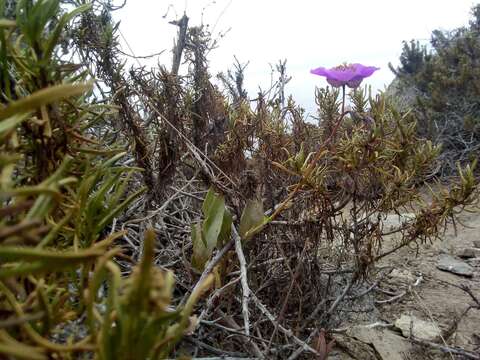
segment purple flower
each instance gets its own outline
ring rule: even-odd
[[[331,86],[336,87],[341,87],[346,85],[351,88],[355,88],[359,86],[363,79],[370,76],[377,70],[379,70],[379,68],[371,66],[365,66],[358,63],[353,64],[345,64],[329,69],[322,67],[317,68],[310,71],[313,74],[326,77],[327,81]]]

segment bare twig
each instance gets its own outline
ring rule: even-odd
[[[221,297],[224,291],[228,289],[232,286],[236,284],[242,278],[238,277],[228,283],[221,288],[215,291],[209,298],[206,305],[202,311],[198,319],[200,323],[205,318],[212,307],[217,300],[217,299]]]
[[[245,335],[250,335],[250,331],[249,314],[248,305],[250,293],[251,292],[248,283],[247,267],[245,258],[242,247],[241,239],[234,225],[232,223],[232,233],[235,243],[235,247],[240,266],[241,282],[243,295],[242,298],[242,311],[244,322],[244,327]]]
[[[415,336],[411,336],[410,341],[416,344],[430,347],[441,351],[450,354],[454,354],[463,356],[469,359],[478,360],[480,360],[480,356],[477,354],[472,353],[465,350],[461,348],[438,344],[433,342],[428,341],[419,339],[414,337]]]
[[[213,258],[207,263],[199,279],[192,290],[192,293],[196,291],[202,284],[205,278],[211,273],[214,268],[220,261],[227,252],[233,247],[234,243],[234,239],[231,239],[221,250],[217,252]],[[183,303],[188,298],[187,294],[184,298]]]
[[[294,340],[294,342],[301,346],[302,351],[306,350],[317,355],[319,353],[305,342],[301,340],[293,334],[293,331],[282,326],[282,325],[278,324],[278,329],[284,334]],[[276,317],[265,307],[254,293],[252,293],[251,296],[252,299],[258,308],[272,323],[272,324],[277,325]]]
[[[354,282],[354,276],[352,276],[343,291],[326,312],[320,317],[320,322],[323,320],[335,310],[348,293],[352,287]],[[306,349],[303,347],[299,347],[296,351],[291,354],[288,360],[294,360]],[[309,336],[305,342],[305,343],[309,343],[318,333],[320,329],[315,329]]]
[[[178,32],[178,37],[176,42],[174,45],[173,53],[172,68],[171,73],[176,76],[178,73],[181,61],[182,54],[186,44],[186,39],[188,27],[188,23],[189,19],[184,12],[182,17],[178,20],[170,22],[170,23],[179,27]]]

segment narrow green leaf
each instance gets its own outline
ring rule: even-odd
[[[60,36],[66,25],[71,20],[76,16],[85,11],[91,8],[92,4],[85,4],[80,6],[69,13],[63,15],[60,19],[55,29],[52,33],[49,39],[47,40],[45,48],[44,53],[45,58],[50,58],[54,48],[58,43]]]
[[[231,213],[227,210],[225,210],[221,229],[219,236],[219,242],[223,245],[229,241],[231,234],[231,226],[233,222],[233,219]]]
[[[7,133],[11,131],[29,116],[29,113],[26,113],[22,114],[15,114],[15,115],[4,120],[0,121],[0,139]]]
[[[193,245],[192,253],[192,257],[191,261],[193,268],[200,272],[202,271],[206,263],[210,257],[212,252],[209,250],[205,244],[205,242],[202,238],[202,231],[201,224],[197,223],[192,225],[191,230],[192,245]]]
[[[97,232],[101,231],[101,230],[113,220],[113,218],[126,208],[130,203],[147,190],[145,187],[144,187],[131,195],[121,203],[102,219],[97,226],[96,229]]]
[[[84,250],[80,250],[75,252],[63,252],[46,250],[27,247],[20,247],[2,246],[0,249],[0,259],[2,262],[25,261],[39,261],[46,262],[53,266],[54,263],[69,262],[79,260],[83,260],[97,257],[104,254],[104,248],[96,248]]]
[[[6,19],[0,19],[0,28],[11,28],[16,26],[16,25],[15,21],[10,20]]]
[[[69,84],[65,84],[54,86],[40,90],[26,97],[11,103],[7,106],[0,107],[0,120],[10,117],[16,114],[28,112],[34,110],[43,105],[73,96],[80,95],[87,91],[91,90],[92,86],[92,83],[88,83],[75,85]]]
[[[42,352],[44,350],[30,346],[28,346],[19,342],[16,342],[13,344],[0,343],[0,354],[3,354],[7,356],[12,357],[16,359],[35,360],[48,360],[48,356]]]

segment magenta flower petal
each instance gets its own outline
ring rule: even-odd
[[[335,80],[331,78],[327,78],[327,82],[333,87],[341,87],[343,84],[343,82],[338,80]]]
[[[321,67],[311,70],[311,73],[317,75],[326,77],[328,83],[335,87],[348,86],[352,88],[356,88],[360,85],[364,78],[371,76],[376,70],[379,70],[379,68],[371,66],[365,66],[356,62],[355,64],[346,64],[342,65],[329,69]]]
[[[374,72],[381,69],[373,66],[364,66],[360,64],[355,64],[351,65],[354,66],[356,70],[356,74],[363,77],[363,78],[371,76]]]
[[[355,88],[359,86],[361,83],[363,79],[353,79],[355,80],[351,80],[346,83],[347,86],[351,88]]]
[[[322,67],[321,67],[314,69],[310,71],[313,74],[321,76],[327,76],[328,73],[326,68]]]

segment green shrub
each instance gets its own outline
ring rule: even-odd
[[[134,175],[139,169],[120,164],[126,154],[120,145],[105,146],[105,139],[96,131],[114,111],[112,106],[95,104],[92,100],[92,81],[88,80],[87,71],[81,66],[65,61],[58,50],[65,27],[75,16],[89,9],[87,4],[67,13],[62,12],[58,0],[18,1],[16,21],[0,20],[0,65],[2,73],[0,88],[0,311],[7,317],[0,319],[0,354],[17,358],[35,359],[83,357],[79,352],[92,353],[99,359],[158,359],[166,357],[191,324],[190,315],[201,292],[209,286],[210,278],[191,295],[183,307],[172,308],[170,303],[174,284],[173,274],[159,270],[153,264],[155,234],[151,230],[146,234],[143,260],[127,279],[121,278],[119,269],[113,260],[122,251],[113,244],[124,232],[107,233],[113,220],[146,190],[130,191]],[[106,291],[107,297],[98,296],[101,287]],[[0,13],[3,13],[4,1],[0,1]],[[85,315],[88,319],[86,328],[82,319]]]
[[[443,149],[441,157],[442,163],[441,170],[443,174],[448,175],[453,174],[456,170],[456,162],[466,163],[478,157],[480,146],[480,71],[480,64],[478,60],[480,56],[480,4],[472,7],[472,19],[468,25],[449,31],[434,30],[432,34],[429,47],[420,45],[418,41],[404,42],[403,50],[400,59],[400,65],[398,69],[392,69],[397,75],[395,94],[401,98],[408,99],[406,106],[414,109],[418,122],[418,131],[420,135],[442,145]]]

